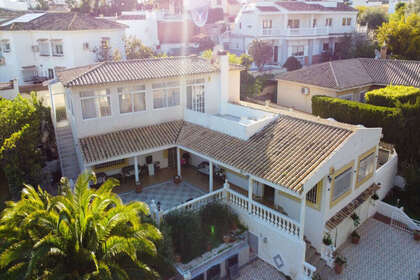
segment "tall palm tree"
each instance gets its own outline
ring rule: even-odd
[[[21,199],[17,202],[9,202],[0,219],[0,269],[6,279],[129,279],[135,278],[140,279],[153,279],[158,277],[157,273],[152,269],[146,259],[150,261],[156,254],[156,248],[155,244],[161,237],[159,230],[150,224],[142,222],[141,216],[148,215],[149,211],[147,205],[141,202],[132,202],[124,205],[118,195],[111,191],[118,184],[117,180],[108,179],[99,189],[95,190],[89,187],[89,181],[97,182],[94,173],[83,173],[78,178],[73,192],[70,188],[68,182],[64,182],[60,195],[53,197],[40,188],[36,189],[31,186],[26,186],[22,192]]]

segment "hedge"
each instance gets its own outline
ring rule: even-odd
[[[367,92],[365,96],[366,100],[366,103],[373,105],[391,107],[396,107],[398,103],[404,104],[407,103],[415,104],[416,100],[420,95],[420,89],[414,87],[402,86],[387,86],[387,87],[374,90]]]
[[[399,104],[395,107],[389,107],[379,106],[334,98],[326,96],[312,96],[312,114],[325,118],[333,118],[338,121],[353,124],[361,124],[367,127],[382,127],[383,140],[394,144],[401,159],[417,162],[420,162],[420,133],[420,96],[417,98],[415,103],[411,103]]]

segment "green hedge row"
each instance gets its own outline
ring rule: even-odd
[[[400,157],[404,160],[420,162],[420,95],[414,103],[397,103],[396,107],[391,107],[379,106],[334,98],[326,96],[312,96],[312,114],[325,118],[333,118],[338,121],[353,124],[361,124],[367,127],[382,127],[383,140],[395,145]]]
[[[420,95],[420,89],[414,87],[402,86],[387,86],[387,87],[374,90],[370,91],[365,95],[366,103],[373,105],[391,107],[396,107],[398,103],[404,104],[407,103],[415,104],[416,100]]]

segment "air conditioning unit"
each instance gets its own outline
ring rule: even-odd
[[[33,52],[39,52],[39,46],[37,45],[32,45],[32,47],[31,47]]]
[[[305,87],[302,87],[301,89],[301,93],[305,95],[308,95],[309,93],[309,88]]]
[[[5,58],[4,57],[0,57],[0,65],[4,65],[6,62]]]
[[[83,44],[83,49],[85,50],[89,50],[89,44],[90,43],[86,42],[84,43]]]

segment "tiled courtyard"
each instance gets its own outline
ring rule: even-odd
[[[126,203],[135,200],[144,202],[150,205],[153,199],[156,203],[160,202],[160,206],[163,211],[184,203],[188,200],[190,200],[205,194],[205,192],[198,188],[184,181],[177,185],[170,181],[162,183],[158,184],[144,188],[141,193],[136,193],[135,190],[119,194],[124,203]]]
[[[370,219],[361,226],[359,230],[361,237],[360,244],[356,245],[346,242],[338,251],[347,258],[347,265],[341,275],[336,275],[329,279],[352,280],[381,280],[385,279],[394,280],[417,280],[420,272],[420,243],[413,240],[412,234],[392,227],[371,217]]]
[[[256,259],[256,260],[247,265],[240,270],[240,276],[236,279],[239,280],[284,280],[286,279],[280,272],[270,265],[259,259]]]

